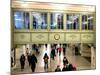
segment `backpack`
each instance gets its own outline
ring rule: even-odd
[[[45,57],[44,59],[44,63],[45,61],[47,64],[48,60],[48,57]]]

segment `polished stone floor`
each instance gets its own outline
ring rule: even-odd
[[[76,65],[77,70],[87,70],[91,69],[91,63],[88,61],[83,57],[79,55],[77,56],[74,55],[74,50],[73,52],[70,48],[66,48],[66,56],[70,64],[71,62],[75,67]],[[37,55],[37,58],[38,62],[37,61],[35,72],[45,72],[44,69],[44,64],[43,57],[45,53],[46,53],[50,56],[50,50],[51,52],[50,47],[50,45],[47,46],[47,51],[44,45],[41,45],[43,46],[39,49],[40,53],[41,54]],[[61,52],[61,56],[59,58],[59,53],[57,54],[56,52],[56,55],[55,60],[50,59],[50,57],[49,57],[49,67],[48,72],[52,72],[55,71],[55,70],[58,64],[59,65],[60,65],[61,70],[63,66],[63,61],[62,63],[63,57],[63,52]],[[25,63],[25,68],[22,72],[20,68],[20,64],[19,60],[16,60],[16,64],[17,62],[16,67],[15,69],[11,69],[11,71],[12,75],[19,74],[28,74],[32,73],[31,70],[31,69],[28,64],[28,63],[27,59]]]

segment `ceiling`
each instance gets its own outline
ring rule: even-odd
[[[86,11],[95,12],[95,5],[90,5],[78,4],[74,4],[66,3],[67,1],[62,3],[61,1],[64,1],[62,0],[56,0],[60,2],[57,2],[55,0],[52,2],[48,2],[44,0],[12,0],[12,8],[29,8],[42,9],[52,9],[63,10],[67,10],[80,11]],[[49,0],[51,1],[53,0]]]
[[[30,2],[34,1],[38,2],[36,1],[41,2],[48,2],[61,3],[66,3],[75,4],[79,4],[92,5],[96,5],[96,0],[11,0],[14,1],[29,1]]]

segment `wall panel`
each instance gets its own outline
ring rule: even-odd
[[[23,43],[27,42],[26,43],[30,42],[30,33],[14,33],[14,42],[16,43],[20,43],[18,44],[25,42]]]
[[[33,42],[38,43],[40,43],[43,42],[41,43],[45,42],[43,43],[48,42],[48,33],[32,33],[32,42],[35,43]]]
[[[80,34],[78,33],[66,33],[66,42],[71,43],[80,43],[81,39],[80,41]]]
[[[95,42],[95,38],[94,33],[82,33],[81,36],[81,41],[84,43],[94,43]]]

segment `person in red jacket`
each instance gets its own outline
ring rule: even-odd
[[[61,54],[62,48],[60,47],[58,49],[59,53],[59,57]]]
[[[73,71],[74,71],[78,70],[75,68],[77,67],[73,65]]]

